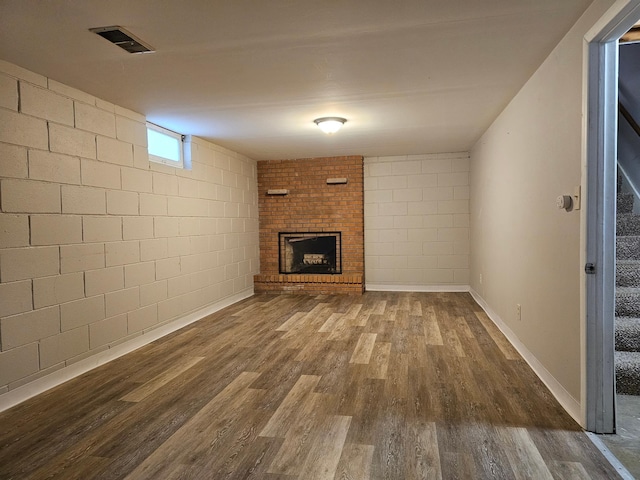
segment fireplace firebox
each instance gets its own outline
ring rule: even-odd
[[[303,232],[299,233],[279,232],[279,269],[281,274],[342,274],[341,255],[341,232]]]

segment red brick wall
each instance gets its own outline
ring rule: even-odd
[[[290,291],[317,293],[361,293],[364,289],[364,225],[363,156],[348,156],[290,160],[258,161],[258,183],[260,230],[260,274],[254,277],[255,292]],[[332,275],[279,275],[278,254],[278,232],[326,232],[342,231],[342,274]],[[347,178],[348,184],[327,185],[328,178]],[[267,190],[284,189],[289,191],[288,195],[268,195]]]

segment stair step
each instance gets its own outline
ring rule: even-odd
[[[640,235],[640,216],[632,213],[618,213],[616,217],[616,235],[621,236],[635,235],[634,236]]]
[[[615,323],[615,347],[616,351],[631,351],[640,352],[640,318],[628,317],[617,317]]]
[[[633,194],[625,193],[617,193],[617,200],[616,207],[618,213],[631,213],[633,210],[634,198]]]
[[[640,287],[640,260],[619,260],[616,264],[616,287]]]
[[[618,394],[631,395],[640,395],[640,352],[615,352],[615,359],[616,383],[616,390]]]
[[[616,238],[616,258],[619,260],[636,259],[640,259],[640,236],[621,236]]]
[[[615,313],[616,317],[640,317],[640,288],[632,287],[622,287],[616,289],[615,298]]]

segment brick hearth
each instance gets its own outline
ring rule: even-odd
[[[306,159],[258,161],[258,182],[260,229],[260,274],[254,276],[254,287],[256,292],[271,292],[346,293],[359,294],[364,291],[364,224],[363,157],[357,156]],[[279,267],[278,232],[331,232],[342,231],[342,274],[280,274]],[[346,179],[347,183],[328,183],[328,179]]]

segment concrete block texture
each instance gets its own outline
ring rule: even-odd
[[[112,318],[108,318],[98,322],[89,325],[89,336],[90,348],[94,349],[107,344],[112,343],[126,336],[127,334],[127,314],[122,314]]]
[[[139,332],[152,327],[158,323],[157,305],[154,304],[128,313],[127,318],[127,328],[129,334]]]
[[[61,185],[62,209],[62,213],[69,214],[106,214],[106,193],[104,189],[83,186],[65,185]]]
[[[133,153],[133,148],[132,144],[115,139],[101,136],[97,136],[97,156],[98,160],[120,165],[133,166],[134,162]]]
[[[84,326],[48,337],[41,340],[39,345],[40,351],[40,368],[45,369],[57,364],[60,364],[89,350],[89,336],[88,327]]]
[[[111,242],[105,244],[106,263],[107,267],[118,265],[132,264],[140,261],[140,241],[123,241],[121,242]]]
[[[122,221],[121,217],[101,216],[83,216],[83,240],[85,243],[94,242],[105,242],[122,240]]]
[[[16,79],[0,73],[0,107],[16,111],[18,110],[18,83]]]
[[[116,125],[115,114],[85,103],[75,102],[75,124],[76,128],[105,136],[114,138],[116,135]]]
[[[125,240],[144,239],[153,238],[154,234],[154,221],[153,217],[128,217],[124,216],[122,220],[123,224],[123,239]]]
[[[66,125],[73,126],[74,122],[73,100],[50,90],[35,86],[25,82],[20,82],[20,109],[22,113],[32,116],[37,117]]]
[[[91,159],[96,159],[96,145],[95,134],[75,129],[72,127],[54,124],[49,124],[49,149],[53,152],[61,153]],[[48,149],[46,147],[41,149]]]
[[[100,243],[94,244],[60,246],[60,270],[62,274],[66,273],[83,271],[101,268],[105,267],[105,251],[104,244]]]
[[[105,304],[104,295],[97,295],[95,296],[86,298],[66,303],[60,305],[60,309],[61,331],[63,332],[94,323],[105,318]]]
[[[80,159],[77,157],[37,150],[29,150],[29,178],[42,181],[73,184],[81,184],[80,167]]]
[[[139,206],[138,193],[134,192],[115,190],[109,190],[107,193],[107,213],[113,215],[138,215],[139,211]]]
[[[106,313],[107,317],[113,316],[128,312],[139,308],[140,302],[139,287],[133,287],[105,294]]]
[[[29,232],[29,219],[28,215],[17,215],[0,213],[0,248],[19,247],[28,246],[30,241]]]
[[[85,273],[85,290],[87,296],[92,296],[109,292],[124,289],[124,270],[122,266],[115,266],[117,267],[104,268],[87,271]]]
[[[152,261],[148,262],[138,263],[124,266],[125,288],[152,283],[156,281],[156,263]]]
[[[7,317],[0,319],[0,336],[2,344],[2,350],[4,351],[31,343],[55,334],[60,333],[60,310],[58,305],[49,307]]]
[[[3,317],[29,311],[33,309],[33,303],[32,280],[25,280],[23,281],[4,283],[0,283],[0,317]]]
[[[7,179],[0,179],[0,203],[4,212],[29,213],[61,213],[61,188],[59,184],[41,182],[29,180]]]
[[[28,175],[28,171],[27,148],[20,146],[3,143],[0,143],[0,177],[15,178],[26,178]]]
[[[365,224],[366,278],[373,283],[385,285],[413,285],[468,284],[469,198],[469,171],[468,153],[454,154],[417,155],[394,157],[378,157],[365,159],[365,179],[364,184],[366,212]]]
[[[82,243],[82,217],[75,215],[31,215],[30,219],[31,233],[31,245],[53,245],[74,244]]]
[[[84,274],[80,272],[61,275],[33,279],[33,302],[35,308],[41,308],[83,298],[85,294],[84,281]]]
[[[120,169],[118,166],[96,161],[81,159],[81,170],[82,184],[84,185],[114,189],[121,189],[121,182]]]
[[[117,139],[125,142],[144,147],[147,147],[147,133],[146,122],[132,119],[121,115],[116,115],[116,133]]]
[[[122,342],[167,321],[219,301],[250,287],[258,262],[258,204],[256,162],[200,139],[190,139],[190,164],[185,170],[148,163],[146,117],[0,60],[0,391],[12,390],[53,369],[57,369]]]
[[[60,270],[59,251],[59,246],[13,248],[0,250],[0,280],[2,283],[7,282],[44,277],[58,274]]]
[[[134,168],[121,167],[121,171],[122,189],[131,191],[149,193],[153,192],[152,180],[152,176],[151,172]]]
[[[38,372],[39,368],[39,352],[37,343],[32,343],[21,347],[9,350],[5,352],[0,352],[0,385],[7,385],[13,382]]]

